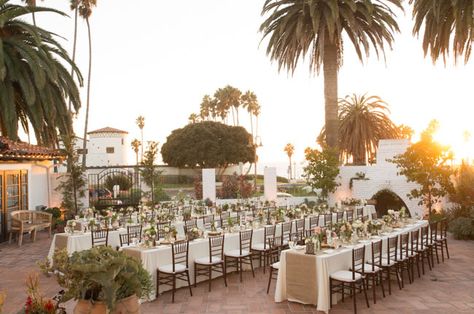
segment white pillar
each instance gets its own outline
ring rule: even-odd
[[[270,201],[276,201],[277,195],[277,181],[276,168],[274,167],[266,167],[264,170],[264,192],[265,200]]]
[[[215,202],[216,198],[216,190],[215,173],[215,169],[202,169],[202,183],[203,195],[203,199],[209,198],[211,201]]]

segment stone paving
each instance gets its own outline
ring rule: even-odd
[[[393,294],[383,299],[380,291],[378,291],[377,305],[373,304],[369,293],[370,308],[367,308],[362,295],[358,295],[358,313],[474,313],[474,242],[449,240],[451,259],[436,265],[433,271],[429,271],[421,278],[416,278],[413,284],[406,284],[403,290],[398,289],[396,282],[393,282]],[[265,293],[269,273],[263,274],[262,270],[257,270],[255,280],[248,271],[244,273],[243,283],[239,282],[238,276],[232,273],[228,277],[228,288],[225,287],[222,278],[212,282],[212,290],[209,294],[207,283],[198,284],[197,288],[193,288],[193,296],[191,297],[187,288],[178,290],[175,297],[175,303],[171,304],[171,293],[165,293],[153,302],[142,304],[142,313],[285,313],[317,313],[315,307],[291,302],[275,303],[273,297],[275,283],[273,281],[269,296]],[[28,273],[39,270],[35,262],[46,257],[50,241],[46,234],[40,233],[36,242],[32,244],[27,238],[20,249],[16,244],[9,245],[5,243],[0,244],[0,290],[8,292],[3,314],[18,313],[25,300],[25,290],[24,281]],[[55,280],[40,275],[42,290],[46,296],[52,296],[60,289]],[[334,306],[330,313],[352,313],[352,300],[345,301]],[[67,304],[68,313],[72,313],[74,302]]]

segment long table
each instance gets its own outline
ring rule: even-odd
[[[312,305],[317,305],[317,310],[328,313],[330,306],[329,275],[340,270],[347,270],[351,267],[352,259],[352,249],[357,245],[350,245],[334,250],[330,250],[325,253],[324,250],[320,252],[315,256],[314,261],[316,264],[316,275],[311,279],[316,287],[316,298],[317,302]],[[294,250],[283,250],[280,256],[280,265],[275,290],[275,302],[282,302],[286,300],[302,303],[306,303],[296,298],[288,298],[287,293],[287,253]],[[387,239],[396,235],[412,231],[420,228],[429,223],[426,221],[417,221],[417,222],[399,229],[395,229],[389,234],[380,237],[383,242],[383,250],[386,250],[387,243]],[[361,241],[360,245],[366,245],[366,260],[370,257],[371,251],[370,246],[372,241]],[[337,299],[333,298],[334,302]]]

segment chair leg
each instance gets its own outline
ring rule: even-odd
[[[433,247],[435,251],[437,263],[438,265],[440,261],[439,262],[438,247],[439,244],[435,242],[434,241]]]
[[[186,270],[187,279],[188,283],[188,287],[190,292],[191,297],[192,295],[192,291],[190,281],[189,272],[190,271]]]
[[[363,290],[366,302],[368,308],[370,308],[370,306],[367,293],[366,281],[363,278],[362,280]],[[354,296],[355,298],[355,293]]]
[[[194,266],[194,286],[196,289],[197,285],[197,278],[198,266],[199,268],[198,264],[195,263]]]
[[[158,298],[159,294],[160,277],[160,274],[158,270],[157,273],[157,281],[156,290],[155,297]]]
[[[448,248],[447,239],[444,240],[446,250],[447,258],[450,259],[449,251]]]
[[[332,307],[332,301],[333,289],[332,284],[333,286],[332,282],[332,278],[330,276],[330,303],[329,305],[331,309]]]
[[[240,282],[242,282],[242,258],[239,257],[238,260],[238,269],[240,278]]]
[[[269,291],[272,277],[273,269],[274,268],[270,267],[269,278],[267,288],[267,294],[269,294]]]
[[[212,274],[212,268],[211,264],[208,268],[209,274],[209,292],[211,292],[211,288]]]
[[[172,303],[174,303],[175,292],[176,288],[176,278],[175,274],[173,274],[173,278],[172,293]]]
[[[19,232],[18,241],[18,245],[20,246],[22,245],[23,237],[23,232]]]
[[[386,297],[385,292],[383,281],[383,274],[381,270],[378,274],[380,281],[380,283],[384,299]]]
[[[390,270],[387,266],[387,279],[388,283],[389,295],[391,295],[391,281]]]
[[[372,283],[373,287],[372,288],[373,292],[373,296],[374,304],[376,304],[376,281],[375,279],[376,275],[375,273],[371,275],[372,279]]]
[[[354,313],[357,314],[357,310],[356,297],[357,299],[356,295],[355,284],[353,281],[351,284],[351,293],[353,301],[353,305]]]
[[[227,277],[226,273],[224,269],[224,263],[221,264],[224,280],[225,286],[226,288],[227,286],[227,281],[226,277]]]
[[[10,230],[9,237],[9,244],[11,244],[13,232],[11,231]]]
[[[254,279],[255,277],[255,275],[253,265],[251,256],[249,258],[252,274],[253,276]]]

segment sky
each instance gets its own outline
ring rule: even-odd
[[[99,0],[90,19],[92,31],[92,70],[89,130],[110,126],[128,131],[130,141],[141,136],[134,120],[140,115],[145,116],[144,141],[152,140],[164,143],[171,131],[187,125],[189,113],[198,112],[203,96],[229,84],[243,91],[250,90],[257,95],[261,108],[258,131],[263,145],[258,151],[260,168],[267,166],[278,166],[278,174],[285,176],[286,154],[283,149],[287,142],[295,146],[294,158],[300,175],[306,146],[315,146],[315,140],[324,122],[323,77],[310,72],[307,62],[302,62],[293,75],[278,71],[277,64],[266,55],[266,41],[261,42],[262,38],[259,28],[264,19],[260,13],[265,0],[190,0],[172,1],[150,0]],[[401,34],[396,34],[392,51],[387,51],[385,60],[377,60],[374,54],[361,65],[349,43],[344,46],[344,63],[339,72],[339,98],[352,93],[378,95],[389,104],[393,122],[411,126],[418,134],[434,118],[441,123],[437,137],[441,142],[451,145],[456,153],[474,156],[474,138],[469,142],[463,141],[463,132],[467,130],[474,136],[473,60],[466,65],[449,60],[446,66],[441,62],[435,64],[423,55],[421,40],[412,36],[411,8],[406,4],[405,13],[397,11]],[[61,42],[68,51],[72,51],[74,20],[67,1],[47,0],[39,3],[69,13],[70,18],[44,13],[37,14],[37,24],[65,38]],[[77,63],[85,78],[87,75],[88,55],[87,32],[84,21],[79,20]],[[81,89],[83,105],[75,122],[76,133],[82,137],[84,127],[86,88]],[[249,127],[249,116],[241,112],[242,125]],[[130,149],[130,161],[135,160]]]

